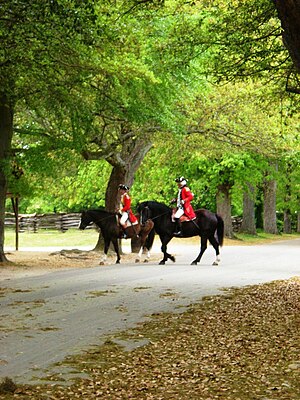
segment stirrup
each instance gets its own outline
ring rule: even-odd
[[[179,232],[174,232],[173,235],[176,236],[182,236],[182,231],[177,231]]]

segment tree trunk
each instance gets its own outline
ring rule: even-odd
[[[285,209],[287,210],[284,210],[284,220],[283,229],[283,233],[291,234],[292,232],[292,228],[291,213],[289,209]]]
[[[297,233],[300,233],[300,210],[298,210],[297,215]]]
[[[288,233],[288,234],[292,233],[292,222],[291,220],[292,218],[290,206],[292,195],[291,178],[291,174],[293,170],[292,165],[292,164],[288,162],[286,166],[286,180],[284,201],[285,207],[284,212],[284,216],[283,233]]]
[[[272,179],[265,179],[263,193],[264,191],[264,209],[263,213],[264,231],[271,234],[278,234],[277,222],[276,217],[276,196],[277,184],[275,179],[271,178]]]
[[[145,141],[145,138],[138,138],[134,140],[132,139],[123,144],[122,150],[118,157],[114,157],[107,160],[113,167],[106,190],[105,201],[105,206],[108,211],[115,212],[119,207],[120,199],[118,191],[118,185],[122,183],[131,187],[134,181],[134,176],[145,156],[152,146],[150,142]],[[95,250],[103,249],[103,240],[100,234]],[[137,246],[133,245],[132,247],[136,252]]]
[[[248,190],[244,192],[243,201],[243,218],[240,231],[246,233],[253,234],[251,235],[256,235],[255,213],[255,191],[253,186],[249,183],[246,185],[248,186]]]
[[[118,158],[109,159],[107,160],[113,167],[107,187],[105,198],[105,205],[107,210],[113,212],[119,207],[120,198],[118,195],[118,185],[122,183],[131,187],[134,181],[135,174],[144,158],[152,146],[152,144],[143,138],[138,138],[134,140],[132,139],[123,144],[122,150]]]
[[[256,225],[256,229],[263,229],[263,187],[260,186],[257,188],[256,199],[255,215]]]
[[[6,197],[7,187],[7,171],[9,171],[9,162],[11,146],[13,131],[13,111],[12,107],[9,103],[7,98],[4,94],[0,94],[0,262],[3,262],[7,261],[4,252],[4,230],[5,208]]]
[[[233,227],[231,217],[231,198],[230,193],[231,185],[227,184],[223,184],[218,186],[217,199],[216,197],[217,205],[217,213],[223,218],[224,222],[224,230],[225,236],[229,238],[233,238],[234,236],[233,231]]]
[[[300,28],[299,30],[300,22],[300,0],[274,0],[283,31],[282,35],[284,43],[288,50],[293,62],[296,69],[299,74],[300,72]]]

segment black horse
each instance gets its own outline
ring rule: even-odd
[[[82,211],[81,220],[79,227],[82,230],[86,228],[89,224],[94,223],[99,227],[102,233],[104,241],[104,256],[100,264],[104,264],[106,260],[110,244],[112,241],[117,257],[116,264],[120,263],[120,255],[118,241],[122,236],[122,229],[118,222],[118,214],[99,209],[95,210]],[[148,252],[147,257],[150,258],[150,252],[153,242],[155,233],[153,228],[154,224],[151,220],[142,225],[139,222],[138,224],[129,226],[126,230],[127,238],[139,237],[140,243],[140,250],[136,262],[140,262],[144,247]],[[145,245],[146,240],[149,234],[149,239]]]
[[[222,218],[217,214],[204,209],[195,210],[196,219],[182,223],[181,225],[182,237],[186,238],[199,235],[201,238],[201,244],[199,256],[190,264],[196,265],[200,260],[207,247],[207,239],[212,245],[216,252],[216,259],[212,265],[217,265],[220,261],[219,250],[219,246],[222,246],[224,235],[224,223]],[[164,264],[169,259],[175,262],[175,257],[167,253],[167,245],[174,236],[175,224],[172,220],[172,209],[167,206],[167,205],[153,201],[146,201],[139,204],[138,209],[142,223],[150,219],[154,221],[154,229],[159,236],[162,244],[161,249],[164,255],[164,257],[159,264]]]

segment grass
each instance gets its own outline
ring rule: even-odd
[[[56,230],[40,230],[36,233],[30,232],[19,232],[19,248],[24,247],[48,247],[57,246],[61,247],[68,246],[72,246],[75,248],[79,246],[89,246],[94,247],[97,242],[99,233],[95,229],[90,229],[82,231],[75,229],[70,229],[65,232],[60,232]],[[4,247],[15,247],[15,231],[11,229],[7,229],[5,232],[5,238]]]
[[[287,234],[282,233],[277,235],[271,234],[266,233],[262,231],[258,231],[257,234],[258,235],[242,234],[240,233],[236,234],[236,238],[240,241],[244,242],[248,244],[256,244],[265,243],[277,240],[286,240],[300,238],[300,234],[299,233]]]

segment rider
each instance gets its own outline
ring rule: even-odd
[[[126,223],[128,219],[132,224],[137,222],[137,219],[133,213],[131,209],[131,199],[128,192],[130,188],[126,185],[122,184],[119,184],[118,189],[121,195],[120,205],[119,212],[121,215],[120,223],[124,231],[123,238],[127,239],[127,236],[125,232],[126,227],[127,227]]]
[[[184,214],[191,220],[195,219],[196,217],[195,213],[191,204],[189,203],[194,199],[194,195],[188,187],[187,184],[187,180],[182,176],[174,179],[178,186],[178,193],[177,200],[173,198],[173,202],[177,202],[177,210],[174,216],[175,222],[176,223],[174,235],[177,236],[181,236],[182,232],[181,231],[180,217]]]

